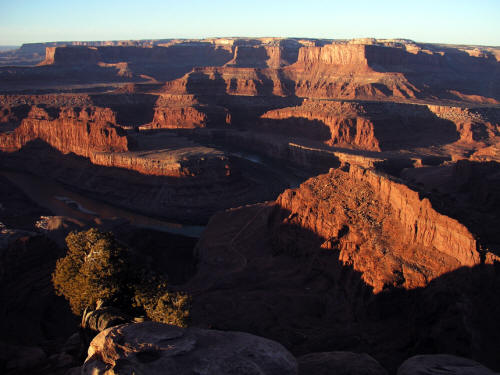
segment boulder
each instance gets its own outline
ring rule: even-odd
[[[303,375],[387,375],[387,371],[373,358],[367,354],[363,353],[357,353],[341,351],[332,352],[312,353],[302,356],[297,359],[299,366],[299,374]]]
[[[82,374],[102,375],[139,373],[152,375],[157,374],[171,374],[180,375],[197,373],[204,374],[277,375],[290,375],[297,374],[297,363],[294,357],[279,343],[249,334],[238,332],[226,332],[193,328],[184,329],[174,326],[153,322],[127,324],[110,328],[97,335],[91,343],[88,352],[88,356],[82,368]]]
[[[453,375],[494,375],[496,373],[479,363],[469,359],[451,355],[443,354],[436,355],[417,355],[406,360],[399,368],[396,375],[438,375],[442,374]]]

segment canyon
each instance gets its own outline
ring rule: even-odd
[[[22,346],[44,372],[63,374],[71,367],[90,373],[101,359],[89,359],[81,369],[86,354],[73,349],[65,364],[57,368],[66,339],[78,329],[62,299],[51,291],[50,274],[57,258],[64,255],[64,237],[71,231],[95,227],[110,231],[169,276],[172,289],[190,294],[192,324],[201,336],[219,335],[205,329],[245,332],[279,342],[287,356],[299,357],[299,367],[290,359],[287,363],[302,375],[300,358],[314,358],[323,352],[367,353],[382,372],[395,373],[404,361],[414,355],[447,353],[474,359],[498,371],[498,341],[500,237],[497,231],[500,216],[500,48],[492,47],[419,43],[402,39],[213,38],[198,40],[169,39],[133,41],[39,43],[0,53],[0,217],[2,236],[0,243],[0,280],[4,280],[1,343],[12,353]],[[36,365],[28,366],[7,373],[36,373]],[[9,321],[26,328],[18,338]],[[32,191],[55,189],[43,199]],[[28,284],[40,285],[36,299]],[[56,328],[50,314],[62,322],[62,329]],[[103,342],[97,341],[90,346],[95,353]],[[89,207],[109,207],[110,214]],[[110,338],[107,347],[118,358]],[[121,327],[108,335],[122,334]]]

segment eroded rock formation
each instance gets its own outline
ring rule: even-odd
[[[11,152],[21,148],[29,142],[38,139],[42,139],[63,153],[72,152],[81,156],[89,157],[95,152],[119,152],[128,150],[128,142],[125,132],[120,128],[113,125],[116,124],[113,112],[109,109],[101,108],[49,108],[33,107],[21,124],[13,133],[0,135],[0,150]]]
[[[370,171],[352,167],[348,174],[338,171],[310,180],[302,185],[300,189],[286,191],[277,199],[277,204],[283,212],[278,218],[276,240],[280,251],[299,253],[308,249],[306,243],[302,244],[304,232],[310,232],[324,243],[315,243],[322,248],[339,252],[339,260],[362,274],[362,278],[377,293],[389,286],[400,286],[408,289],[424,286],[432,279],[463,266],[473,266],[479,264],[480,260],[474,237],[465,227],[456,221],[435,211],[427,199],[421,199],[418,193],[401,184]]]
[[[285,191],[275,202],[230,210],[213,217],[198,245],[199,271],[185,288],[194,294],[193,320],[199,324],[207,324],[219,328],[244,330],[280,341],[297,355],[326,349],[366,352],[373,356],[390,371],[394,371],[404,358],[421,351],[461,353],[494,366],[499,365],[493,359],[491,325],[500,306],[492,300],[499,281],[494,263],[494,254],[484,256],[473,233],[457,220],[437,212],[428,199],[399,182],[375,172],[351,166],[349,172],[338,170],[310,179],[299,188]],[[488,287],[476,289],[482,277]]]

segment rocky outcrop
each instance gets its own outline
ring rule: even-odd
[[[409,71],[420,70],[433,71],[437,69],[444,68],[446,64],[446,60],[441,53],[423,49],[411,41],[392,42],[388,42],[373,40],[354,40],[349,43],[341,42],[335,42],[323,46],[305,47],[300,48],[298,58],[296,65],[312,66],[315,65],[328,65],[337,71],[348,70],[352,72],[389,71],[393,69],[404,72]]]
[[[141,137],[127,136],[125,131],[116,125],[116,113],[109,108],[93,107],[71,107],[55,108],[34,106],[18,128],[13,131],[0,134],[0,151],[13,152],[20,149],[35,139],[40,139],[65,154],[71,153],[88,158],[93,164],[132,170],[148,175],[179,177],[184,176],[198,176],[203,174],[224,176],[231,174],[230,161],[223,153],[187,141],[183,142],[177,138],[170,136],[155,139],[154,135]],[[159,112],[171,114],[176,112],[176,108],[158,107],[152,124],[143,128],[176,126],[170,121],[179,121],[189,128],[189,124],[183,123],[182,118],[174,120],[172,116],[162,117]],[[134,145],[138,152],[129,152],[129,145]],[[181,115],[185,109],[180,108]]]
[[[90,107],[85,108],[69,107],[64,107],[60,109],[45,108],[34,106],[28,116],[14,132],[0,134],[0,150],[10,152],[18,150],[35,139],[40,139],[65,154],[70,153],[89,158],[93,164],[134,170],[147,175],[170,176],[174,177],[187,176],[198,176],[204,174],[227,175],[231,174],[230,162],[224,154],[215,150],[202,147],[191,142],[183,143],[174,137],[161,137],[156,141],[154,136],[136,137],[127,136],[124,130],[116,124],[115,114],[110,108]],[[152,126],[167,127],[171,125],[172,117],[162,118],[158,113],[166,108],[158,109],[153,120]],[[129,152],[129,145],[135,145],[138,152]]]
[[[302,47],[299,52],[298,62],[284,68],[284,75],[295,82],[295,92],[298,96],[330,98],[377,98],[381,99],[390,97],[401,100],[419,98],[431,99],[437,95],[444,99],[456,99],[481,102],[498,102],[498,93],[493,90],[486,90],[475,82],[473,77],[483,72],[498,70],[498,64],[492,58],[475,58],[463,53],[457,49],[442,49],[438,46],[429,47],[406,42],[388,43],[381,43],[370,41],[361,41],[357,43],[334,43],[320,47]],[[434,77],[432,89],[426,83],[430,74]]]
[[[299,365],[299,375],[329,375],[333,374],[352,375],[387,375],[387,371],[373,358],[365,353],[361,354],[349,352],[340,352],[334,352],[312,353],[297,358]]]
[[[304,68],[320,64],[337,66],[339,70],[342,67],[350,67],[351,69],[361,71],[368,70],[368,62],[366,54],[367,46],[363,45],[330,44],[322,47],[304,47],[300,48],[296,65],[303,65]]]
[[[444,165],[440,166],[412,169],[405,169],[400,176],[409,183],[419,186],[427,191],[432,191],[430,198],[445,214],[456,218],[466,225],[469,230],[474,233],[478,243],[478,248],[488,260],[488,251],[500,256],[500,235],[497,229],[497,223],[500,219],[500,166],[498,162],[476,162],[465,160],[460,160],[456,162],[449,162]]]
[[[71,152],[82,156],[89,157],[95,152],[116,152],[128,150],[128,140],[123,130],[113,124],[116,123],[113,112],[109,109],[93,107],[88,108],[49,108],[33,107],[28,115],[14,132],[9,134],[0,134],[0,150],[11,152],[22,148],[26,143],[40,138],[65,154]]]
[[[227,66],[229,67],[219,68],[210,67],[204,68],[197,68],[183,77],[165,84],[163,92],[171,94],[190,94],[198,96],[230,95],[245,96],[283,96],[290,95],[289,84],[281,79],[279,71],[271,69],[258,69],[250,67],[239,67]]]
[[[186,95],[163,95],[159,96],[155,104],[153,117],[151,121],[140,126],[140,129],[191,129],[225,125],[230,124],[231,120],[230,116],[226,108],[214,105],[208,105],[200,103],[193,95],[184,94]]]
[[[269,46],[265,45],[263,46],[236,46],[234,50],[234,56],[232,60],[228,62],[225,66],[248,68],[274,68],[274,69],[289,65],[295,61],[288,62],[288,58],[293,58],[290,53],[288,53],[283,46]]]
[[[231,54],[231,49],[223,46],[215,45],[208,43],[201,43],[183,44],[179,43],[165,46],[144,47],[130,46],[65,46],[47,47],[46,52],[46,58],[42,65],[68,65],[97,64],[97,62],[108,63],[135,61],[139,60],[153,62],[158,62],[163,61],[173,65],[181,63],[181,64],[194,66],[221,65],[228,61]]]
[[[353,148],[371,151],[385,151],[397,149],[428,146],[453,143],[459,140],[463,126],[458,123],[454,123],[450,118],[437,115],[425,106],[390,103],[365,103],[359,102],[325,101],[306,99],[299,106],[274,109],[261,115],[262,123],[268,131],[279,132],[292,136],[319,140],[330,146]],[[492,142],[494,133],[484,135],[483,140]]]
[[[91,343],[86,361],[82,368],[82,374],[126,374],[134,372],[152,374],[191,374],[195,372],[207,374],[233,374],[252,375],[256,374],[289,375],[297,374],[297,364],[294,357],[278,343],[248,334],[235,332],[225,332],[192,328],[185,329],[160,323],[147,322],[114,327],[101,332]]]
[[[198,150],[185,148],[184,152],[151,152],[144,155],[140,153],[114,153],[110,152],[104,153],[93,153],[89,160],[94,164],[109,167],[113,167],[136,171],[142,174],[152,176],[221,178],[231,175],[232,168],[230,159],[221,152],[214,151],[208,149],[204,150],[200,147]]]
[[[441,354],[437,355],[421,355],[412,357],[405,361],[399,368],[396,375],[436,375],[441,374],[444,372],[451,375],[492,375],[497,374],[479,363],[472,360],[451,355]]]
[[[45,59],[42,63],[42,65],[51,65],[56,64],[61,65],[66,64],[70,65],[75,64],[97,64],[99,58],[98,51],[96,47],[73,46],[69,47],[46,47],[46,55]]]
[[[142,127],[144,129],[172,129],[185,128],[190,129],[202,127],[205,127],[207,122],[207,115],[192,107],[160,107],[155,109],[153,121],[149,124]]]
[[[490,329],[497,326],[496,314],[500,310],[494,293],[500,281],[493,260],[483,256],[471,231],[456,220],[440,213],[430,201],[399,182],[375,172],[351,166],[348,171],[335,170],[308,180],[300,188],[285,191],[276,202],[243,207],[217,214],[212,218],[197,247],[198,272],[183,289],[193,294],[193,322],[222,329],[246,331],[279,341],[298,355],[314,352],[345,350],[370,354],[391,373],[408,357],[423,352],[464,354],[495,368],[499,366],[494,348],[499,336]]]
[[[48,106],[55,107],[85,107],[94,105],[89,95],[85,94],[62,95],[52,94],[45,95],[0,95],[0,104],[6,108],[13,107],[26,106],[30,109],[34,106],[39,106],[44,107]],[[28,111],[26,115],[30,112]]]
[[[405,185],[373,172],[364,170],[360,168],[352,168],[349,174],[357,180],[368,182],[382,201],[390,205],[404,229],[404,233],[399,233],[403,241],[432,248],[456,258],[461,266],[472,266],[479,263],[479,255],[476,249],[476,240],[466,227],[455,220],[437,212],[426,198],[421,199],[418,192],[412,190]]]
[[[277,109],[266,112],[261,117],[264,126],[275,132],[280,130],[288,135],[319,140],[331,145],[357,147],[363,149],[380,151],[379,142],[374,133],[374,123],[369,119],[363,116],[357,104],[337,102],[333,103],[324,103],[307,100],[301,106]]]
[[[478,265],[480,261],[474,237],[465,227],[456,221],[435,211],[427,199],[421,199],[418,193],[401,184],[368,170],[352,167],[349,173],[334,171],[306,182],[299,189],[285,191],[276,201],[283,213],[278,219],[277,242],[281,251],[292,252],[307,251],[307,245],[301,243],[303,230],[317,236],[317,247],[339,251],[339,259],[361,273],[364,281],[373,287],[376,294],[388,286],[398,286],[409,288],[425,286],[430,280],[460,267]]]
[[[200,139],[222,145],[222,147],[235,147],[282,162],[285,161],[291,165],[297,166],[312,174],[323,173],[327,172],[330,168],[338,167],[342,164],[354,164],[367,168],[371,168],[382,164],[386,161],[382,155],[375,154],[357,153],[350,150],[340,149],[332,149],[321,144],[308,145],[308,140],[295,139],[277,131],[273,131],[257,132],[252,130],[242,131],[223,131],[216,129],[211,129],[205,132],[196,134]],[[310,124],[306,124],[306,129],[301,130],[302,134],[306,132]]]
[[[496,141],[496,137],[500,136],[500,111],[496,108],[469,108],[448,106],[428,105],[429,110],[439,117],[453,122],[457,126],[457,131],[460,135],[460,140],[466,142],[482,142],[490,144]]]

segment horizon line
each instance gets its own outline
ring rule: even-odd
[[[82,39],[39,41],[24,42],[19,44],[0,44],[0,47],[22,47],[23,45],[38,44],[61,43],[68,43],[77,42],[81,43],[102,42],[131,42],[171,40],[199,40],[222,39],[253,39],[257,40],[262,39],[288,39],[311,40],[334,41],[347,41],[369,39],[379,41],[402,40],[422,44],[452,45],[457,46],[467,46],[490,47],[500,47],[500,45],[494,45],[470,43],[431,42],[414,40],[410,38],[396,37],[388,38],[366,37],[344,38],[326,38],[316,37],[294,36],[211,36],[206,37],[163,37],[159,38],[121,39]]]

